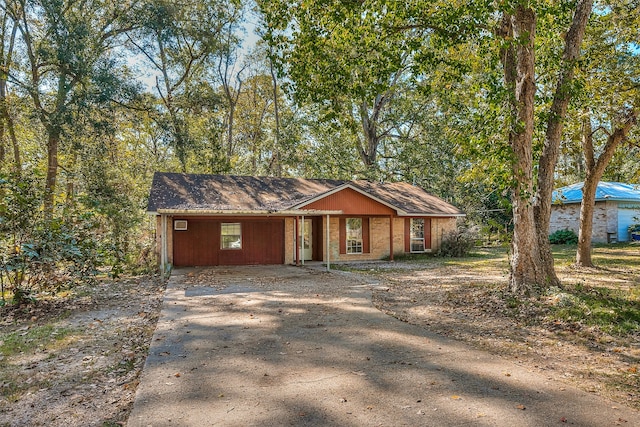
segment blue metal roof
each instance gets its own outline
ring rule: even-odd
[[[596,201],[604,201],[609,200],[613,201],[640,202],[640,184],[630,184],[614,182],[600,182],[597,187],[596,194]],[[552,203],[580,203],[582,199],[582,194],[583,182],[582,182],[557,189],[553,192]]]

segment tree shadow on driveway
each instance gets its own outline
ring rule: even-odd
[[[628,408],[614,408],[612,403],[548,379],[518,365],[389,317],[372,307],[370,285],[354,275],[318,273],[307,269],[279,266],[207,269],[214,279],[213,285],[198,281],[190,284],[188,273],[174,274],[168,286],[164,306],[139,386],[128,426],[282,426],[286,425],[385,426],[531,426],[564,425],[596,426],[638,421],[638,413]]]

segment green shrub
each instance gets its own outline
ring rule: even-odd
[[[578,244],[578,236],[573,230],[567,229],[563,230],[559,230],[553,233],[549,236],[549,240],[551,244]]]

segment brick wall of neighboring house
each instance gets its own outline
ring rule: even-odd
[[[379,259],[389,255],[389,240],[390,236],[389,231],[389,217],[373,217],[369,219],[370,231],[370,248],[371,256]],[[395,244],[395,237],[400,229],[394,228],[394,242]],[[394,221],[394,226],[395,227],[395,219]]]
[[[605,243],[609,242],[609,233],[616,233],[617,227],[617,202],[596,202],[594,209],[592,242],[597,243]],[[559,230],[569,229],[574,231],[577,234],[579,230],[579,222],[581,205],[578,203],[572,203],[563,205],[553,205],[552,208],[549,233],[551,234]]]

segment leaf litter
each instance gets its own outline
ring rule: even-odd
[[[108,426],[123,425],[131,410],[139,378],[158,317],[164,290],[157,277],[142,276],[125,278],[119,280],[105,279],[92,286],[80,286],[62,298],[41,299],[36,304],[24,306],[6,306],[0,308],[0,346],[5,350],[0,361],[3,377],[0,381],[0,416],[3,426]],[[39,336],[38,331],[49,332]]]
[[[364,272],[376,276],[385,287],[374,291],[373,302],[380,310],[405,322],[422,326],[432,331],[473,345],[548,374],[562,381],[570,382],[582,389],[640,409],[640,376],[637,372],[640,365],[640,338],[638,331],[623,336],[610,334],[597,327],[566,319],[549,319],[550,306],[567,297],[555,295],[545,299],[525,298],[516,303],[505,290],[507,281],[507,272],[498,268],[484,268],[481,273],[475,274],[465,265],[444,265],[426,268],[416,263],[411,269],[405,264],[403,268],[383,268]],[[565,283],[576,279],[577,272],[571,267],[559,267],[558,272]],[[596,275],[579,276],[580,283],[598,285]]]

